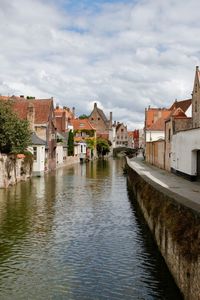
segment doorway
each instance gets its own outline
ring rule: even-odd
[[[200,150],[198,150],[197,153],[197,180],[200,181]]]

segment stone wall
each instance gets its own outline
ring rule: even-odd
[[[133,191],[134,195],[138,202],[145,218],[169,269],[185,299],[194,300],[200,300],[200,245],[199,241],[200,235],[200,212],[195,211],[180,204],[181,200],[181,197],[163,188],[159,185],[147,178],[143,178],[135,171],[128,166],[128,178],[129,188]]]
[[[192,118],[179,118],[181,119],[176,118],[174,121],[174,133],[178,132],[179,131],[187,130],[192,128]]]
[[[0,152],[0,188],[6,188],[10,185],[13,185],[20,181],[24,181],[31,177],[32,171],[32,163],[31,161],[26,159],[27,158],[18,158],[14,155],[10,155],[2,154]]]

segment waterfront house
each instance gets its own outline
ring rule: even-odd
[[[73,119],[72,122],[74,137],[75,155],[79,157],[80,157],[81,160],[87,159],[91,159],[96,156],[96,130],[90,122],[89,119],[85,118],[87,119]]]
[[[36,99],[33,97],[29,97],[25,98],[24,96],[17,97],[17,96],[8,97],[4,96],[0,96],[0,100],[5,101],[9,101],[19,118],[24,119],[29,121],[31,131],[36,133],[37,137],[46,142],[45,143],[45,164],[44,171],[52,170],[56,168],[56,128],[54,111],[53,102],[53,98],[47,99]]]
[[[33,154],[33,168],[32,170],[33,176],[39,176],[43,175],[45,168],[45,150],[46,142],[37,136],[35,132],[33,132],[31,136],[31,144],[29,148],[28,146],[28,150]]]
[[[88,119],[90,123],[96,130],[97,137],[101,136],[103,134],[107,134],[107,136],[109,135],[109,131],[112,127],[112,112],[110,112],[110,119],[107,119],[106,115],[104,113],[101,109],[97,107],[97,103],[94,103],[94,107]]]
[[[192,118],[188,118],[186,121],[182,122],[180,128],[174,132],[172,137],[171,154],[171,171],[177,174],[179,174],[192,180],[200,179],[200,138],[199,140],[200,132],[200,73],[198,65],[196,68],[193,88],[192,95]]]
[[[116,147],[127,147],[128,145],[128,135],[127,126],[120,122],[117,122],[116,127]]]

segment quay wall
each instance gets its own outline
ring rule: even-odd
[[[153,235],[163,257],[178,287],[186,300],[200,300],[200,212],[185,205],[186,199],[170,191],[156,183],[146,176],[140,174],[129,165],[127,166],[128,180],[128,184],[143,213],[145,219]]]
[[[14,155],[10,155],[2,154],[0,152],[0,188],[6,188],[11,185],[15,185],[17,182],[21,181],[25,181],[31,177],[32,173],[32,160],[27,157],[22,158],[18,158]]]

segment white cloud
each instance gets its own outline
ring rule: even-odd
[[[10,1],[0,0],[0,40],[1,44],[0,63],[1,67],[0,80],[0,94],[14,94],[33,95],[37,97],[54,97],[56,102],[70,107],[75,106],[78,114],[90,113],[95,101],[108,113],[113,110],[113,119],[127,123],[131,127],[141,127],[144,119],[144,110],[148,105],[169,107],[175,98],[189,98],[192,90],[195,66],[199,64],[200,56],[200,42],[198,38],[200,31],[198,16],[200,8],[200,2],[196,0],[170,0],[166,1],[154,0],[145,0],[123,3],[115,2],[108,4],[104,3],[96,8],[78,6],[72,10],[66,5],[71,1],[15,0]]]

